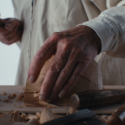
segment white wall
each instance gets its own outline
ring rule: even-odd
[[[0,42],[0,85],[14,85],[15,81],[15,80],[17,69],[19,57],[20,52],[19,49],[16,44],[11,45],[9,46],[5,45]],[[14,16],[14,12],[13,7],[11,1],[12,0],[0,0],[0,8],[1,18],[15,17]]]

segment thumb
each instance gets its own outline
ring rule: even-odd
[[[14,27],[10,21],[5,24],[5,29],[10,30],[8,31],[12,31]]]
[[[10,19],[7,23],[6,21],[5,28],[10,31],[11,31],[16,27],[20,28],[22,25],[21,26],[21,21],[20,21],[16,19]]]

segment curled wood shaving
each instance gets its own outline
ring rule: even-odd
[[[13,119],[14,122],[26,122],[26,119],[22,117],[19,115],[19,111],[18,110],[14,112]]]
[[[38,111],[36,114],[37,119],[39,120],[41,115]]]
[[[54,108],[58,108],[58,106],[48,103],[44,101],[39,101],[39,104],[46,107]]]
[[[39,125],[39,123],[37,119],[35,118],[33,118],[29,120],[27,124],[30,125]]]
[[[28,114],[27,119],[33,119],[33,118],[37,119],[37,116],[32,114]]]
[[[16,99],[16,101],[22,101],[24,96],[22,95],[18,95]]]
[[[16,94],[11,95],[10,93],[8,97],[10,99],[12,99],[16,97]]]
[[[35,93],[33,94],[34,98],[39,98],[40,93],[39,95],[39,93]]]
[[[21,116],[21,118],[27,119],[27,115],[24,113],[22,113]]]
[[[55,117],[51,109],[49,108],[44,108],[41,114],[40,118],[39,123],[42,124],[44,123],[52,120],[56,118]]]
[[[5,91],[3,95],[7,95],[7,93]]]

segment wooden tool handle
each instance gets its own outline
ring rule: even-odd
[[[93,107],[106,105],[114,103],[125,100],[125,90],[95,90],[91,91],[88,91],[80,93],[75,94],[71,96],[70,101],[72,107],[76,109],[80,109]]]
[[[125,105],[124,105],[118,109],[115,113],[108,118],[108,125],[125,125]]]

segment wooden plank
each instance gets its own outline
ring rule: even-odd
[[[2,103],[4,102],[0,101],[0,113],[7,112],[11,110],[19,110],[19,112],[32,113],[41,112],[43,109],[43,107],[33,107],[25,106],[23,102],[24,101],[16,101],[16,97],[15,99],[10,100],[13,102],[11,103]],[[8,99],[8,95],[10,94],[12,94],[16,93],[18,95],[22,92],[23,92],[24,87],[22,86],[0,86],[0,94],[1,94],[0,98],[1,100],[5,100]],[[52,109],[53,113],[68,114],[70,110],[70,107],[68,106],[61,106],[63,107],[53,108]],[[4,92],[8,93],[7,94],[7,95],[3,95]],[[23,108],[18,108],[18,106],[22,107]]]

